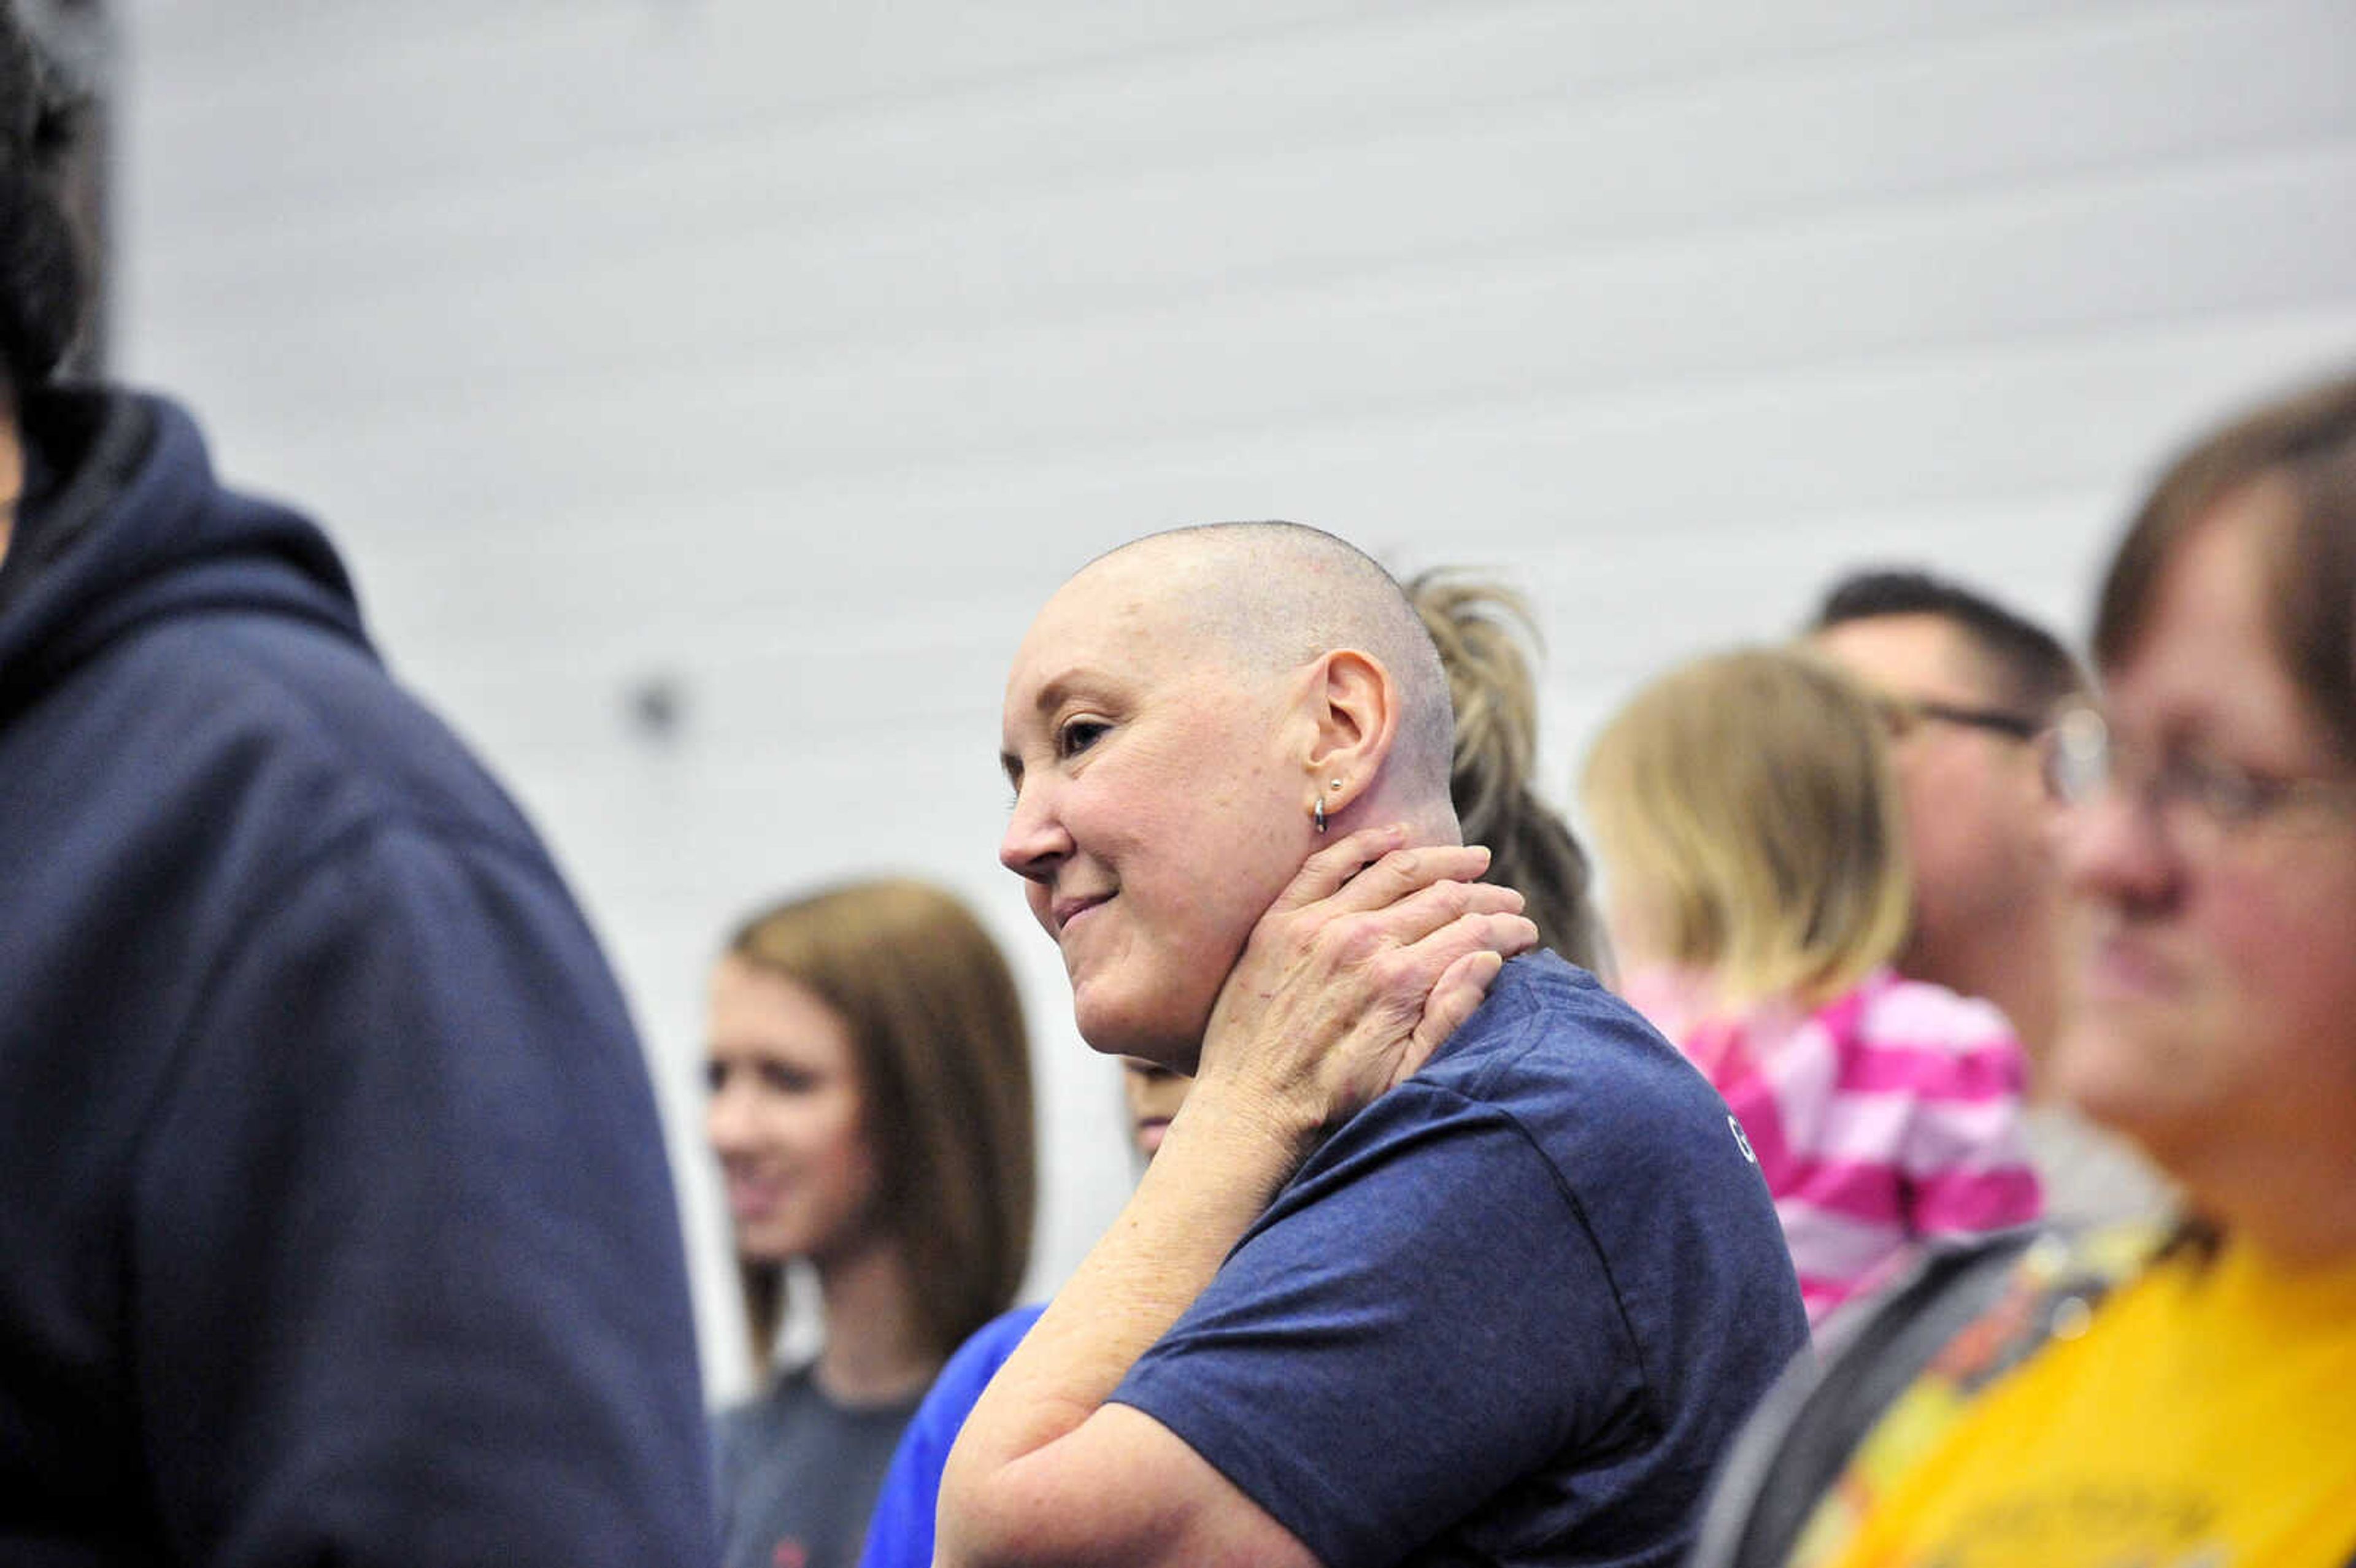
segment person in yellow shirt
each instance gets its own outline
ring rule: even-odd
[[[2356,948],[2342,923],[2356,908],[2356,376],[2271,402],[2197,442],[2167,469],[2134,517],[2101,591],[2094,642],[2105,701],[2064,714],[2043,741],[2068,887],[2065,1020],[2051,1063],[2062,1092],[2096,1120],[2126,1135],[2182,1186],[2186,1211],[2173,1225],[2076,1238],[2015,1239],[1934,1260],[1916,1279],[1847,1325],[1821,1365],[1779,1388],[1722,1474],[1694,1563],[1826,1568],[2209,1568],[2356,1563]]]

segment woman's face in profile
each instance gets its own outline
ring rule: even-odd
[[[1000,859],[1026,880],[1029,908],[1063,953],[1080,1033],[1095,1048],[1192,1071],[1211,1007],[1253,925],[1300,866],[1311,845],[1307,773],[1280,763],[1284,681],[1244,677],[1171,605],[1168,583],[1115,556],[1083,571],[1048,602],[1018,654],[1005,692],[1001,763],[1016,795]]]
[[[2105,671],[2114,763],[2108,790],[2062,815],[2060,850],[2072,895],[2071,1009],[2052,1065],[2061,1090],[2099,1119],[2130,1135],[2199,1196],[2224,1200],[2254,1162],[2287,1156],[2344,1159],[2356,1144],[2356,952],[2346,929],[2356,902],[2356,781],[2277,656],[2267,619],[2268,531],[2282,526],[2282,497],[2257,487],[2230,497],[2177,543],[2154,592],[2142,635],[2120,667]],[[2195,787],[2219,778],[2296,784],[2261,812],[2219,810],[2222,791]]]
[[[864,1096],[851,1026],[809,987],[730,954],[720,961],[712,978],[706,1132],[722,1168],[740,1256],[775,1264],[803,1256],[821,1263],[871,1238],[878,1174],[863,1125]]]

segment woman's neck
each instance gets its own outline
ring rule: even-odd
[[[2213,1158],[2205,1168],[2179,1152],[2177,1175],[2194,1208],[2213,1219],[2234,1242],[2247,1246],[2274,1268],[2289,1275],[2326,1272],[2356,1264],[2356,1162],[2339,1147],[2319,1154],[2285,1137],[2254,1147],[2237,1142],[2228,1155]]]
[[[2229,1233],[2244,1240],[2275,1268],[2290,1275],[2323,1273],[2356,1265],[2356,1204],[2344,1193],[2319,1194],[2315,1202],[2268,1208],[2265,1211],[2246,1213],[2229,1220]]]
[[[879,1236],[847,1253],[821,1261],[816,1265],[825,1322],[825,1339],[812,1370],[820,1390],[838,1403],[852,1407],[898,1403],[920,1392],[938,1371],[940,1360],[926,1342],[916,1307],[915,1287],[903,1249],[894,1242]]]

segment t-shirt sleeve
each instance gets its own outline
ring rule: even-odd
[[[711,1462],[674,1204],[644,1061],[602,959],[552,872],[526,849],[384,827],[289,877],[216,975],[145,1136],[131,1204],[132,1338],[156,1509],[179,1557],[232,1568],[305,1563],[708,1564],[713,1553]]]
[[[1509,1115],[1464,1102],[1446,1089],[1410,1081],[1343,1129],[1245,1238],[1191,1310],[1133,1368],[1113,1396],[1166,1425],[1333,1568],[1396,1562],[1568,1445],[1601,1431],[1641,1397],[1636,1357],[1600,1258],[1557,1171]]]

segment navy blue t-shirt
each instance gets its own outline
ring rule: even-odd
[[[1682,1556],[1714,1461],[1776,1374],[1807,1342],[1806,1323],[1783,1239],[1764,1183],[1719,1096],[1635,1011],[1552,953],[1509,963],[1482,1009],[1416,1074],[1336,1130],[1240,1242],[1194,1307],[1132,1369],[1113,1396],[1165,1424],[1333,1568],[1397,1563],[1673,1563]]]

